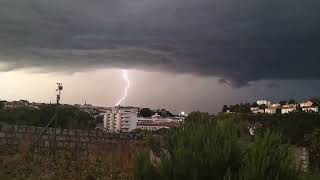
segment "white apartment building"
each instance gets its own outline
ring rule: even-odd
[[[259,105],[263,105],[270,106],[271,104],[271,102],[266,100],[258,100],[257,103]]]
[[[124,132],[129,132],[137,128],[138,117],[137,117],[139,110],[139,108],[135,107],[124,107],[118,106],[106,111],[104,118],[104,127],[107,131],[112,132],[119,132],[117,133]]]

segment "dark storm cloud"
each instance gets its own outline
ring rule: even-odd
[[[220,82],[239,87],[258,80],[291,79],[320,79],[320,43],[320,2],[316,0],[210,0],[94,0],[30,0],[26,1],[12,0],[0,0],[0,64],[0,70],[7,71],[20,68],[35,67],[43,70],[72,72],[105,67],[132,68],[209,76],[215,76],[221,78]]]

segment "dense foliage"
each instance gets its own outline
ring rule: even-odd
[[[11,124],[24,125],[35,126],[39,126],[41,127],[46,126],[55,113],[56,107],[55,105],[41,105],[38,109],[26,107],[19,108],[5,109],[0,109],[0,122],[5,122]],[[82,111],[79,109],[72,106],[64,105],[60,105],[58,113],[58,120],[56,126],[62,128],[79,129],[93,129],[96,127],[97,123],[93,117],[86,112]],[[51,127],[55,126],[54,122]]]
[[[190,180],[215,179],[227,180],[254,180],[258,179],[262,180],[277,179],[299,179],[298,173],[293,166],[291,155],[289,152],[289,145],[283,142],[278,134],[266,132],[259,136],[252,142],[250,142],[247,135],[243,133],[240,126],[241,122],[231,117],[226,118],[212,117],[207,114],[202,114],[198,112],[189,117],[182,128],[170,131],[164,139],[154,137],[160,142],[153,141],[151,148],[152,159],[149,153],[140,153],[136,161],[134,175],[137,180],[151,179]]]
[[[148,108],[142,108],[139,112],[139,114],[138,115],[142,117],[150,117],[154,115],[155,113],[155,112]]]
[[[305,146],[305,135],[310,134],[316,129],[320,127],[320,114],[315,113],[295,112],[297,113],[282,114],[284,115],[278,114],[271,115],[265,114],[259,114],[255,115],[249,114],[242,114],[222,115],[228,117],[233,117],[243,122],[247,122],[252,125],[261,126],[260,131],[264,132],[267,128],[274,132],[281,133],[284,141],[288,142],[291,144],[299,146]]]
[[[227,112],[229,110],[230,112],[243,113],[247,113],[251,112],[250,107],[251,109],[251,104],[249,103],[240,103],[242,104],[229,105],[231,106],[224,105],[222,111],[223,112]]]
[[[311,166],[314,169],[312,170],[319,171],[320,169],[320,129],[315,129],[312,134],[308,135],[307,136],[307,142],[309,154],[309,158]]]
[[[156,114],[157,114],[164,118],[171,117],[175,116],[169,111],[165,109],[152,110],[148,108],[143,108],[139,111],[138,116],[145,117],[150,117]]]

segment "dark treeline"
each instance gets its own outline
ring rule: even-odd
[[[139,112],[138,116],[145,117],[150,117],[156,114],[160,115],[160,116],[165,118],[169,117],[173,117],[174,115],[169,111],[165,109],[152,110],[148,108],[142,108]]]
[[[258,132],[263,131],[268,129],[275,132],[281,133],[284,140],[294,145],[303,146],[305,145],[305,136],[312,133],[316,129],[320,128],[320,114],[316,113],[296,112],[295,113],[283,114],[276,114],[272,115],[266,114],[248,114],[244,113],[230,114],[226,114],[217,116],[217,118],[224,118],[233,117],[239,120],[247,126],[255,126],[258,128]]]
[[[6,123],[20,125],[37,126],[41,127],[46,126],[53,116],[56,109],[56,105],[41,105],[38,109],[29,107],[13,108],[4,109],[3,106],[0,106],[0,122],[4,122]],[[95,122],[96,120],[89,113],[82,111],[74,106],[66,105],[60,105],[58,113],[58,119],[56,127],[60,128],[79,129],[94,129],[99,122]],[[50,127],[54,127],[55,123],[52,123]]]

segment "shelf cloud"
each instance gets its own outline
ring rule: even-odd
[[[187,73],[202,76],[212,76],[220,78],[220,83],[225,83],[235,87],[241,87],[260,80],[299,79],[320,79],[320,22],[320,2],[315,0],[252,0],[199,0],[195,1],[181,0],[104,0],[30,0],[26,1],[12,0],[0,0],[0,71],[7,71],[24,68],[37,68],[44,71],[63,72],[75,72],[101,68],[131,68],[150,71],[160,71],[174,73]]]

